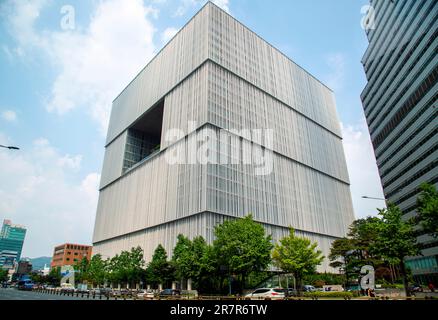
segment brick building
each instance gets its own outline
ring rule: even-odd
[[[74,265],[79,262],[85,257],[89,260],[91,259],[92,250],[92,246],[76,244],[67,243],[55,247],[51,264],[51,268],[64,266],[67,265]]]

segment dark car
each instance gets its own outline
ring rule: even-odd
[[[177,296],[177,297],[181,295],[181,291],[176,289],[163,289],[159,294],[160,297],[173,297]]]
[[[132,295],[132,294],[131,290],[127,289],[121,289],[120,291],[120,295],[123,297],[131,297]]]
[[[100,291],[100,295],[106,296],[104,297],[110,296],[112,289],[110,288],[100,288],[99,291]]]
[[[412,293],[419,292],[423,292],[423,288],[418,284],[415,284],[413,285],[409,288]]]

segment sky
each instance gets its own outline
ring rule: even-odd
[[[51,256],[54,246],[66,242],[91,244],[98,197],[98,187],[103,160],[105,139],[112,101],[146,64],[203,5],[206,0],[81,0],[77,1],[39,0],[1,0],[0,5],[0,144],[20,146],[21,151],[13,151],[0,148],[0,219],[11,219],[13,223],[25,225],[28,229],[22,255],[28,257]],[[343,132],[343,140],[351,183],[352,200],[357,218],[376,214],[376,209],[385,204],[377,200],[364,200],[362,196],[383,197],[380,181],[359,95],[367,82],[360,60],[367,46],[367,39],[361,25],[362,17],[361,9],[368,0],[218,0],[213,1],[322,81],[334,91]]]

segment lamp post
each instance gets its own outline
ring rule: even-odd
[[[373,197],[366,196],[362,196],[363,199],[375,200],[386,201],[386,199]]]
[[[15,146],[10,146],[0,145],[1,148],[5,148],[11,150],[19,150],[21,149]]]

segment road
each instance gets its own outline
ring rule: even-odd
[[[0,288],[0,300],[90,300],[86,298],[67,296],[59,295],[55,295],[44,293],[29,291],[21,291],[16,289],[8,288]]]

